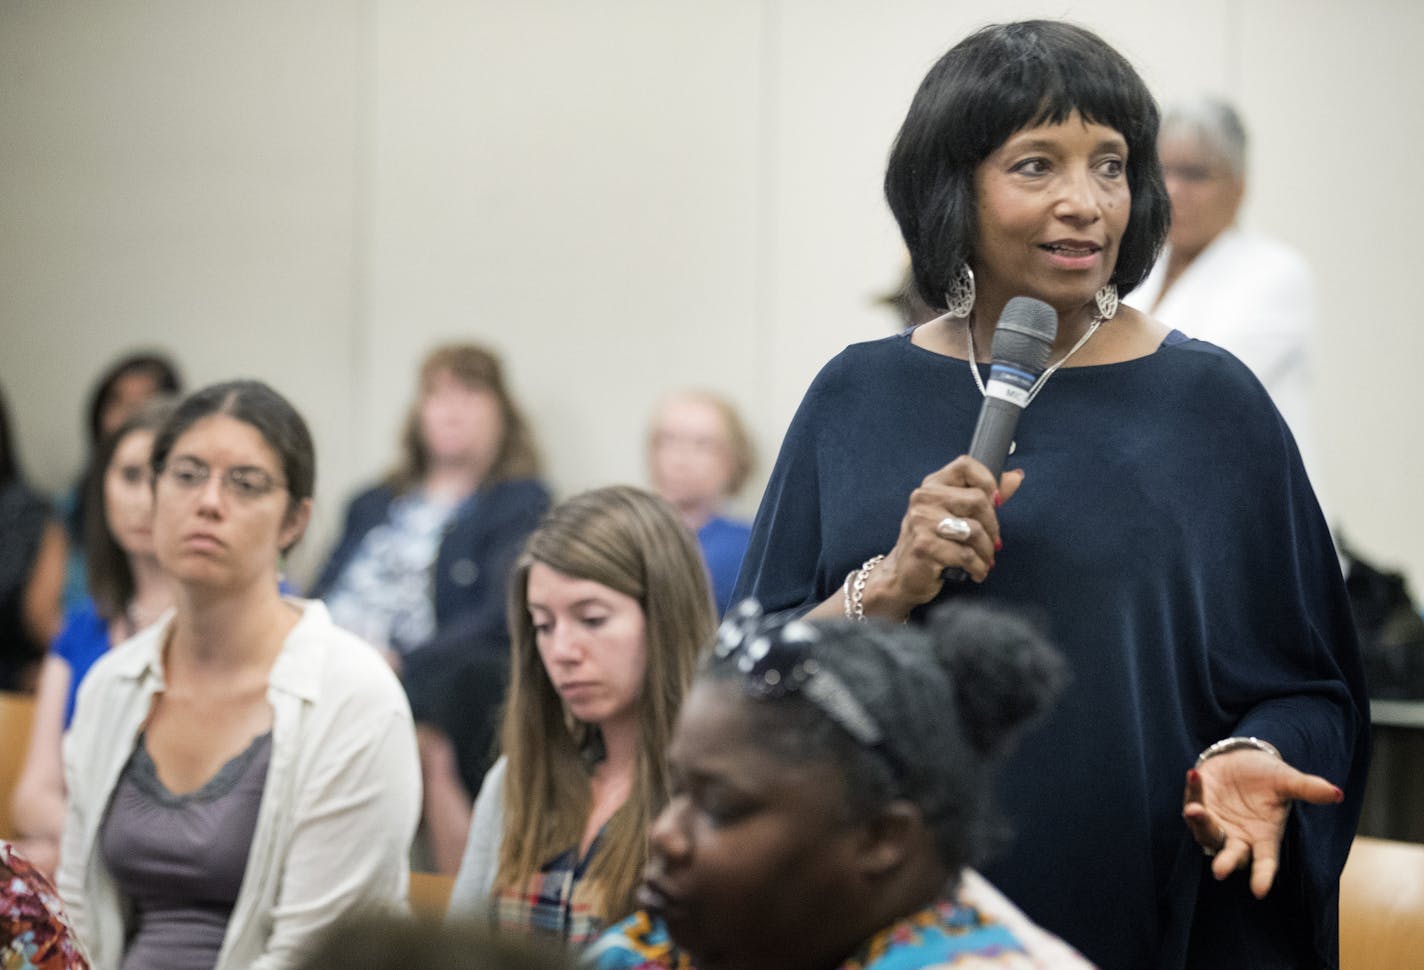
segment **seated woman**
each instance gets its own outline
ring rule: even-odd
[[[1086,968],[1087,961],[1031,923],[972,870],[1000,835],[989,806],[995,763],[1009,740],[1055,696],[1062,677],[1061,658],[1023,622],[981,607],[945,606],[925,630],[853,623],[763,620],[754,601],[744,601],[728,619],[682,710],[669,752],[674,789],[650,833],[651,857],[637,898],[644,909],[610,930],[591,950],[588,961],[599,970],[635,968],[817,970],[959,966]]]
[[[696,535],[709,571],[718,617],[727,611],[750,535],[750,523],[726,517],[726,505],[744,487],[754,461],[750,439],[736,409],[725,399],[711,392],[687,391],[668,396],[657,409],[649,436],[649,463],[654,489],[678,511],[685,523]]]
[[[183,390],[182,379],[173,361],[162,352],[142,351],[128,354],[113,362],[94,382],[84,410],[85,454],[84,464],[72,487],[57,500],[70,541],[65,580],[64,605],[66,611],[78,608],[87,598],[86,562],[88,538],[91,532],[87,497],[96,476],[102,477],[96,456],[104,441],[138,408],[155,397],[177,397]]]
[[[310,517],[316,459],[305,422],[287,401],[264,384],[241,380],[202,389],[185,400],[158,433],[153,448],[154,498],[153,541],[158,561],[174,582],[175,612],[99,659],[83,684],[66,745],[67,806],[58,883],[78,934],[98,968],[273,970],[293,967],[321,931],[352,909],[376,905],[404,906],[410,846],[420,807],[414,731],[406,699],[388,665],[370,648],[333,624],[323,604],[281,598],[277,584],[278,559],[300,539]]]
[[[151,456],[156,431],[173,413],[171,402],[151,401],[125,419],[99,446],[85,496],[87,577],[92,597],[70,612],[42,665],[38,684],[34,720],[24,767],[12,796],[11,816],[22,852],[49,876],[55,871],[65,810],[62,740],[71,720],[78,688],[93,664],[110,649],[156,621],[173,603],[172,589],[156,558],[152,535],[153,499]]]
[[[668,795],[664,752],[699,650],[710,639],[714,623],[705,572],[694,539],[665,502],[636,488],[616,486],[585,493],[560,504],[530,537],[510,582],[511,680],[501,734],[504,755],[487,776],[476,805],[467,850],[452,894],[451,913],[484,914],[502,928],[553,935],[578,946],[592,939],[603,926],[634,911],[633,893],[647,853],[646,830]]]
[[[424,816],[436,869],[452,874],[457,869],[469,826],[471,801],[490,762],[506,677],[507,633],[505,627],[506,578],[522,544],[550,503],[528,427],[507,390],[499,360],[489,351],[473,345],[450,345],[433,350],[421,367],[418,396],[405,427],[402,465],[382,483],[356,497],[349,507],[345,529],[310,595],[325,600],[336,623],[383,649],[402,677],[417,723],[425,791]]]
[[[59,630],[62,622],[61,591],[63,586],[66,544],[62,527],[53,519],[48,504],[27,485],[17,456],[4,398],[0,393],[0,691],[32,691],[45,647]]]

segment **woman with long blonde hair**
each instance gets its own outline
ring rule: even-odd
[[[591,940],[604,925],[635,910],[633,897],[647,853],[647,827],[668,798],[665,752],[699,653],[715,626],[708,578],[692,535],[665,501],[636,488],[616,486],[585,493],[558,505],[531,536],[510,580],[511,678],[502,727],[503,756],[487,776],[476,806],[466,854],[454,891],[453,912],[481,909],[500,927],[556,935],[576,946]]]

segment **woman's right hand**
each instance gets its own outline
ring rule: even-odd
[[[986,467],[979,461],[964,454],[926,478],[911,495],[896,544],[868,578],[862,601],[865,613],[902,619],[914,608],[935,598],[942,588],[945,568],[961,567],[974,582],[983,582],[994,565],[996,552],[1002,547],[996,508],[1015,494],[1025,477],[1022,470],[1005,471],[997,484]],[[944,536],[937,527],[947,516],[967,520],[970,532],[962,539]]]

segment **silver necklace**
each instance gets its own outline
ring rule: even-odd
[[[1048,379],[1080,349],[1081,349],[1108,317],[1100,313],[1095,316],[1086,332],[1063,357],[1048,367],[1038,378],[1029,390],[1025,404],[1031,403]],[[976,353],[973,338],[972,322],[966,322],[966,328],[971,374],[982,396],[987,397],[987,390],[978,370]]]

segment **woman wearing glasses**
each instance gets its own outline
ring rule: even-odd
[[[310,516],[315,456],[306,423],[287,401],[262,383],[242,381],[208,387],[186,399],[159,432],[153,445],[155,553],[175,586],[176,611],[99,661],[83,684],[66,748],[66,778],[70,795],[59,873],[60,890],[96,966],[128,968],[274,968],[294,966],[315,935],[354,906],[401,903],[406,891],[407,854],[419,811],[419,784],[410,711],[396,678],[378,654],[334,626],[322,604],[281,598],[277,584],[278,559],[299,540]]]

